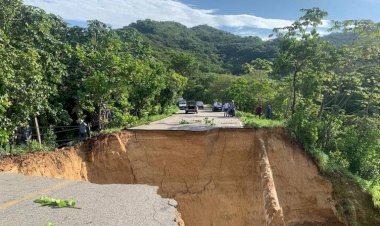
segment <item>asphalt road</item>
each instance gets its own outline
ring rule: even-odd
[[[89,183],[39,177],[28,177],[15,174],[0,173],[0,226],[43,226],[51,222],[54,226],[95,225],[103,226],[107,225],[118,226],[179,226],[175,222],[175,207],[177,204],[175,200],[162,198],[156,192],[158,187],[143,185],[101,185]],[[76,208],[53,208],[32,202],[42,195],[45,195],[50,197],[64,199],[76,199]]]
[[[218,127],[225,128],[242,128],[242,123],[238,118],[234,117],[224,117],[224,112],[212,112],[211,109],[207,109],[203,110],[199,110],[199,114],[190,113],[186,115],[184,109],[171,116],[167,118],[144,125],[132,128],[132,129],[151,130],[186,130],[197,131],[208,130],[212,128]],[[209,122],[210,123],[206,123],[206,117]]]

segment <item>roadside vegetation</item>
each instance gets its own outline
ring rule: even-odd
[[[174,111],[177,99],[182,96],[188,79],[162,63],[153,56],[149,47],[138,32],[132,29],[116,30],[99,21],[89,21],[87,28],[71,27],[60,18],[35,7],[23,5],[20,0],[14,1],[0,1],[2,9],[0,15],[0,149],[11,144],[28,143],[14,148],[29,151],[35,151],[34,142],[22,138],[24,131],[31,129],[31,136],[27,139],[38,140],[38,133],[41,138],[40,150],[45,150],[44,146],[51,147],[79,140],[79,123],[82,119],[86,124],[91,126],[91,133],[96,134],[146,123],[169,115]]]
[[[244,127],[253,128],[269,128],[284,127],[285,123],[285,121],[284,120],[270,119],[266,119],[264,115],[260,118],[257,116],[251,113],[247,113],[238,111],[236,114],[237,118],[238,116],[244,125]]]
[[[290,95],[288,99],[288,108],[289,112],[286,116],[286,128],[290,137],[298,141],[316,160],[321,170],[333,183],[338,210],[342,216],[349,220],[348,225],[366,224],[373,219],[379,219],[379,212],[368,207],[374,204],[379,209],[380,161],[380,64],[380,25],[366,20],[336,22],[332,28],[344,32],[357,33],[359,38],[348,45],[335,46],[321,38],[317,32],[316,27],[328,13],[316,8],[302,11],[306,14],[289,27],[275,29],[278,37],[283,39],[285,43],[280,47],[278,56],[274,63],[274,75],[288,77]],[[371,194],[373,203],[368,203],[359,197],[362,189]]]
[[[98,133],[106,134],[115,132],[119,132],[124,129],[138,126],[146,124],[149,124],[150,122],[157,121],[170,116],[176,113],[179,109],[178,107],[173,105],[166,108],[161,114],[153,115],[148,115],[144,117],[140,118],[133,117],[129,122],[122,127],[114,127],[102,130]],[[93,134],[96,135],[96,133]]]
[[[70,208],[74,208],[76,204],[76,201],[73,199],[68,200],[60,199],[53,198],[45,196],[42,196],[38,199],[34,200],[35,203],[38,203],[42,205],[40,206],[46,206],[62,208],[66,207]]]

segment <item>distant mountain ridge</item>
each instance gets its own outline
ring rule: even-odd
[[[147,19],[149,20],[141,20],[131,24],[123,29],[131,28],[135,29],[142,34],[146,42],[150,44],[157,58],[165,63],[170,64],[170,60],[173,53],[180,52],[192,55],[199,63],[201,72],[228,73],[235,74],[239,74],[243,72],[242,65],[257,58],[267,59],[269,60],[276,57],[279,43],[277,39],[265,41],[258,37],[253,36],[243,37],[205,25],[201,25],[190,28],[176,22],[160,22]],[[337,46],[351,43],[354,39],[355,35],[348,33],[333,33],[323,37]]]
[[[276,56],[277,49],[275,41],[264,41],[257,37],[243,37],[205,25],[188,28],[180,23],[172,22],[160,22],[149,20],[143,20],[129,25],[128,28],[134,28],[142,34],[161,60],[165,62],[169,61],[169,57],[173,51],[185,52],[194,56],[200,62],[200,70],[203,72],[227,73],[238,74],[242,72],[242,64],[249,62],[257,58],[271,59]]]

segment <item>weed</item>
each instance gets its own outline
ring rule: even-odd
[[[210,120],[207,116],[205,119],[204,117],[204,124],[212,126],[215,126],[216,125],[213,118],[211,119]]]
[[[26,143],[27,144],[19,145],[8,145],[4,147],[0,148],[0,152],[7,154],[19,154],[33,152],[44,152],[49,151],[54,149],[54,146],[44,145],[46,144],[40,144],[35,140],[31,140]]]
[[[181,124],[189,124],[191,123],[183,119],[178,123]]]
[[[67,200],[59,199],[55,199],[50,197],[44,196],[42,196],[38,199],[34,200],[35,203],[38,203],[42,205],[43,206],[59,207],[60,208],[67,207],[74,208],[76,203],[74,199]]]
[[[284,121],[282,120],[275,120],[260,118],[258,116],[248,113],[238,111],[236,114],[236,116],[240,118],[240,119],[243,123],[245,127],[254,128],[266,128],[283,127],[284,125]]]

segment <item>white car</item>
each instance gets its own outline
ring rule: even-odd
[[[178,104],[179,108],[182,110],[184,110],[186,108],[187,104],[186,100],[180,100]]]

